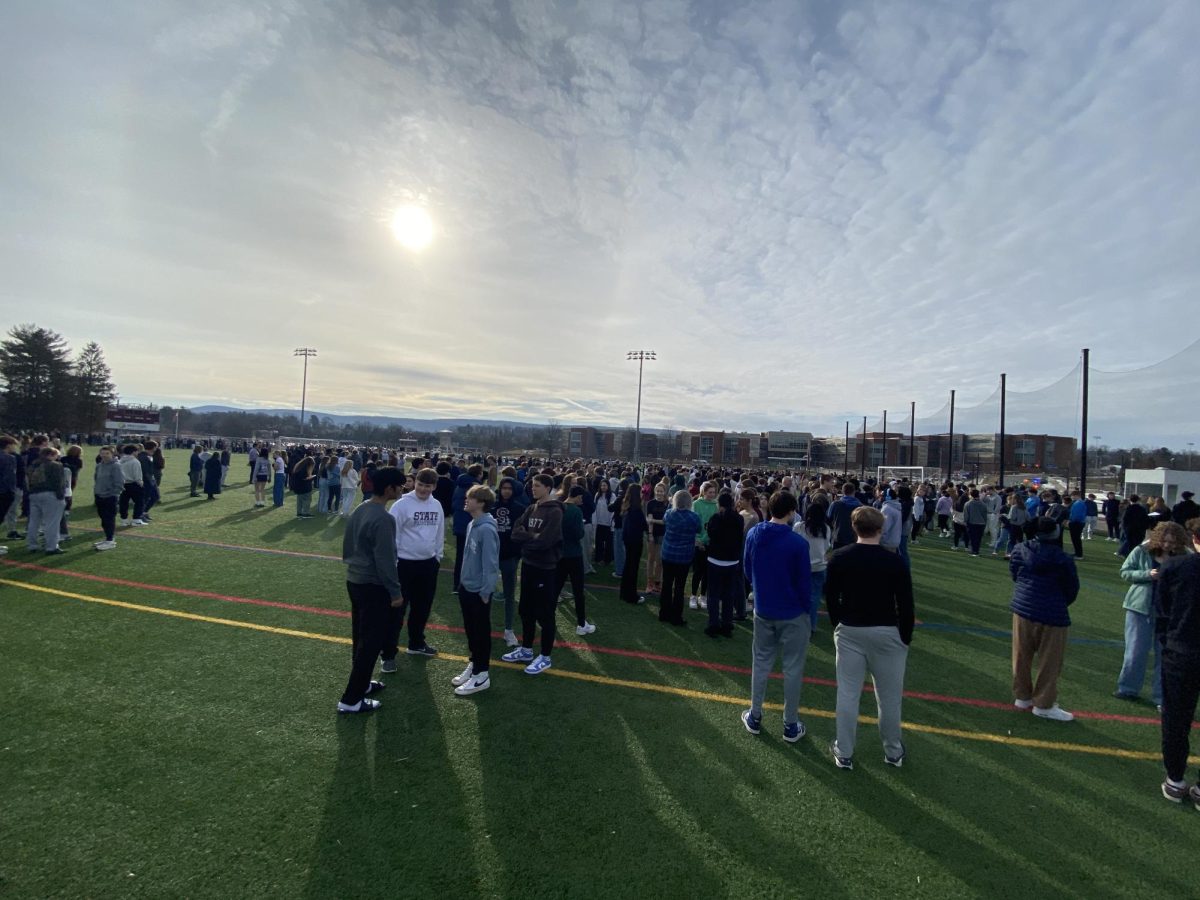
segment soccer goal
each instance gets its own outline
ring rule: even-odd
[[[902,482],[906,481],[914,485],[922,483],[925,479],[925,467],[917,466],[880,466],[877,470],[877,483],[884,484],[893,481]]]

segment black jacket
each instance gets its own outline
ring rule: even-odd
[[[744,541],[744,523],[740,514],[731,510],[719,510],[709,520],[706,525],[709,542],[707,556],[713,559],[723,561],[741,560]]]
[[[1166,651],[1192,657],[1200,657],[1200,554],[1191,554],[1185,557],[1173,559],[1161,566],[1157,594],[1159,624]]]

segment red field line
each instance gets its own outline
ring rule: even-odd
[[[247,605],[280,609],[337,618],[350,618],[350,613],[346,611],[285,602],[235,596],[200,590],[167,586],[78,572],[1,558],[0,565],[99,583]],[[671,665],[748,676],[752,673],[749,667],[672,656],[650,652],[567,641],[556,641],[562,648],[663,663]],[[904,691],[904,697],[938,703],[1008,711],[1013,711],[1012,705],[1006,702],[917,691]],[[1153,718],[1084,711],[1076,711],[1076,718],[1141,725],[1159,725],[1159,720]],[[462,634],[463,629],[452,626],[431,623],[426,626],[431,630]],[[805,676],[804,683],[836,687],[836,680]],[[780,679],[781,673],[773,672],[770,677]],[[502,633],[493,631],[493,637],[502,637]],[[871,685],[865,685],[866,691],[872,691]]]

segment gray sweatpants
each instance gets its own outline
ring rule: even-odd
[[[782,651],[782,667],[784,686],[784,724],[789,725],[798,721],[798,712],[805,660],[812,629],[810,616],[805,614],[793,619],[777,620],[754,616],[751,713],[755,718],[761,717],[769,677],[778,651]]]
[[[0,528],[3,532],[0,536],[1,537],[16,531],[16,526],[22,507],[23,490],[14,487],[13,492],[13,500],[11,505],[5,516],[2,524]]]
[[[886,757],[898,757],[904,752],[901,737],[901,711],[904,677],[908,650],[895,626],[856,627],[839,624],[834,630],[837,688],[836,715],[836,754],[841,757],[852,757],[854,753],[861,693],[868,669],[871,675],[877,701],[880,732]]]

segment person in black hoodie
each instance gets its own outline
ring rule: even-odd
[[[455,488],[455,481],[450,477],[451,465],[443,459],[437,463],[435,469],[438,479],[433,492],[433,497],[441,504],[445,518],[450,519],[453,513],[452,504]]]
[[[505,608],[504,615],[504,640],[509,647],[515,647],[518,643],[513,627],[517,603],[516,590],[516,575],[521,553],[520,548],[511,538],[512,527],[526,507],[523,500],[524,490],[514,477],[504,477],[499,482],[497,503],[491,512],[496,521],[500,540],[499,561]]]
[[[1147,509],[1139,501],[1138,495],[1132,494],[1129,498],[1129,503],[1122,516],[1121,527],[1122,540],[1119,548],[1115,555],[1126,556],[1135,548],[1143,542],[1150,523]]]
[[[1161,788],[1164,797],[1178,804],[1186,795],[1200,810],[1200,782],[1188,789],[1184,781],[1189,751],[1189,736],[1200,697],[1200,518],[1192,518],[1185,525],[1196,553],[1176,558],[1160,569],[1157,597],[1158,622],[1161,642],[1163,703],[1162,708],[1162,753],[1166,776]]]
[[[531,488],[535,502],[523,511],[513,526],[510,538],[521,548],[521,594],[518,608],[523,628],[521,645],[501,658],[508,662],[529,662],[524,673],[536,676],[552,666],[551,657],[555,635],[555,599],[558,562],[562,552],[563,503],[552,497],[553,477],[539,473],[533,479]],[[539,624],[542,630],[540,654],[535,658],[531,648]]]
[[[742,517],[736,510],[732,494],[725,490],[717,498],[718,511],[707,521],[706,528],[709,540],[707,551],[708,591],[708,624],[704,631],[709,637],[732,637],[734,610],[740,596],[744,598],[741,559],[744,537],[744,523]]]

